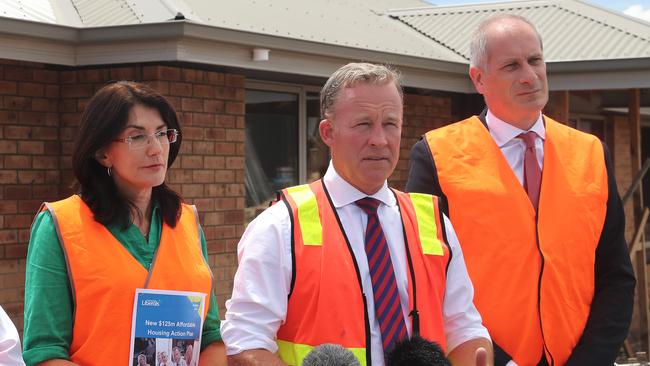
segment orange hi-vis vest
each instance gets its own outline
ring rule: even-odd
[[[293,230],[292,242],[293,264],[293,275],[286,320],[277,333],[278,352],[281,359],[289,365],[300,365],[308,353],[316,346],[327,343],[339,344],[353,353],[362,365],[371,365],[370,328],[366,298],[373,294],[364,294],[358,266],[349,242],[323,183],[319,180],[314,183],[288,188],[281,192],[281,198],[289,209]],[[404,229],[407,257],[410,272],[408,276],[408,290],[413,332],[438,343],[445,349],[445,334],[442,314],[446,280],[446,272],[450,257],[450,251],[446,240],[437,197],[424,194],[408,194],[393,190],[397,198]]]
[[[163,223],[159,247],[149,271],[140,264],[105,227],[94,219],[92,212],[79,196],[75,195],[61,201],[43,204],[41,210],[49,210],[55,223],[56,231],[65,254],[71,286],[74,307],[73,334],[69,352],[71,361],[80,365],[105,365],[108,359],[114,364],[131,364],[130,345],[133,308],[136,288],[201,292],[207,294],[203,317],[204,321],[209,307],[209,297],[212,287],[212,273],[202,254],[197,214],[194,207],[183,204],[181,215],[174,229]]]
[[[550,365],[564,365],[581,337],[587,321],[594,292],[595,253],[604,223],[608,196],[607,175],[602,144],[597,138],[544,117],[546,128],[543,169],[538,211],[537,215],[524,189],[486,128],[477,116],[430,132],[425,135],[434,160],[441,188],[448,200],[450,217],[462,248],[468,271],[475,288],[474,301],[493,340],[521,366],[537,365],[544,351]]]

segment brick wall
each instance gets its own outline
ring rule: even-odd
[[[167,97],[178,111],[184,136],[181,153],[168,174],[168,182],[189,202],[197,206],[207,242],[210,264],[213,269],[218,303],[223,317],[224,301],[231,295],[233,275],[236,269],[236,244],[243,230],[244,186],[244,77],[240,75],[158,65],[67,70],[56,70],[47,65],[0,60],[0,302],[21,331],[22,327],[25,261],[31,221],[41,202],[60,199],[69,196],[72,178],[70,157],[73,142],[82,111],[94,92],[109,81],[122,79],[145,81]]]
[[[59,70],[49,65],[0,60],[0,302],[20,329],[22,329],[25,261],[31,221],[41,202],[61,199],[72,193],[71,150],[82,112],[94,92],[110,81],[122,79],[144,81],[166,96],[177,110],[183,131],[183,145],[178,158],[168,174],[168,183],[189,202],[197,205],[208,246],[209,261],[215,276],[215,289],[222,317],[225,309],[224,302],[231,295],[233,275],[236,269],[236,244],[243,230],[245,200],[244,175],[244,125],[245,93],[243,76],[195,69],[157,65]],[[403,189],[408,173],[408,155],[412,146],[424,132],[450,121],[451,99],[407,94],[405,98],[405,121],[401,146],[401,157],[390,184]]]
[[[409,161],[410,151],[412,147],[424,133],[432,129],[437,128],[450,123],[454,121],[451,115],[451,97],[438,97],[422,95],[409,94],[405,94],[404,99],[404,122],[403,126],[399,161],[394,172],[389,179],[391,186],[398,189],[404,189],[409,171]]]
[[[60,179],[60,173],[58,169],[58,158],[60,147],[58,140],[59,125],[58,103],[59,93],[58,72],[46,69],[43,65],[18,62],[2,61],[0,65],[0,303],[15,322],[18,328],[22,329],[25,259],[31,221],[43,200],[56,196]]]

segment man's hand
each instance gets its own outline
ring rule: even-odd
[[[255,349],[253,350],[246,350],[236,355],[228,356],[228,366],[287,366],[277,355],[267,350],[259,349]]]

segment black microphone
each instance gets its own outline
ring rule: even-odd
[[[409,339],[397,342],[392,350],[386,356],[386,366],[451,366],[450,361],[446,358],[444,353],[440,346],[434,342],[428,340],[418,335],[416,335]]]
[[[308,354],[303,361],[302,366],[360,366],[359,362],[354,355],[354,354],[340,345],[334,344],[323,344],[316,347],[311,351]]]

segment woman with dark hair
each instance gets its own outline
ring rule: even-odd
[[[27,364],[60,365],[76,365],[126,364],[130,359],[130,339],[135,290],[141,288],[200,292],[207,294],[199,360],[202,365],[225,365],[225,355],[219,329],[220,324],[212,283],[212,275],[208,265],[205,239],[194,207],[183,203],[180,197],[164,183],[167,170],[177,157],[182,139],[176,113],[166,99],[146,85],[122,81],[105,86],[90,100],[83,114],[72,156],[73,171],[76,179],[77,194],[61,201],[44,204],[33,221],[26,267],[24,335],[24,357]]]

